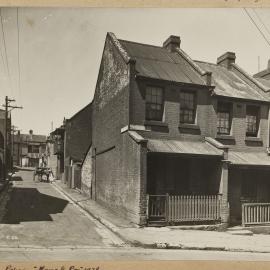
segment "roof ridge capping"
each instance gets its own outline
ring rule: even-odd
[[[114,33],[112,32],[108,32],[107,35],[111,40],[114,45],[118,50],[120,54],[126,63],[135,62],[135,59],[131,58],[128,53],[121,44]]]

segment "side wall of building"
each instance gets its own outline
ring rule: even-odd
[[[89,104],[70,119],[66,121],[65,132],[65,160],[68,160],[70,158],[77,161],[82,161],[91,143],[92,139],[91,125],[92,121],[92,113],[91,104]],[[70,164],[65,163],[66,166]]]
[[[105,205],[119,214],[126,217],[134,222],[139,223],[140,171],[140,146],[126,133],[121,134],[121,129],[129,124],[129,98],[130,66],[123,59],[117,47],[113,43],[114,41],[108,36],[105,43],[93,105],[93,171],[92,192],[93,196],[98,202]]]

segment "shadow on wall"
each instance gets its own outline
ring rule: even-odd
[[[8,209],[3,219],[2,223],[7,224],[19,224],[20,222],[35,221],[52,221],[51,214],[62,213],[69,201],[44,194],[40,193],[36,188],[14,188],[11,194],[11,197],[8,203],[7,208]]]

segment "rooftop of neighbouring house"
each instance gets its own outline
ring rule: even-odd
[[[245,80],[240,76],[232,69],[229,69],[223,66],[217,64],[200,61],[194,61],[204,70],[212,73],[212,83],[215,87],[214,91],[216,95],[246,99],[256,100],[263,101],[270,101],[269,95],[265,91],[257,89],[259,87],[254,87],[254,83],[247,78]],[[269,87],[270,90],[270,84]]]
[[[265,79],[269,80],[270,78],[270,60],[268,60],[268,64],[266,68],[266,69],[263,70],[258,72],[259,73],[254,74],[254,78],[258,78]]]
[[[180,37],[175,36],[171,36],[164,42],[163,46],[157,46],[145,44],[119,39],[118,40],[130,58],[135,60],[135,68],[138,76],[149,78],[169,81],[179,83],[194,84],[207,86],[206,74],[211,73],[210,77],[211,85],[214,89],[214,94],[221,96],[252,100],[263,101],[270,102],[270,96],[268,92],[270,89],[270,83],[260,79],[255,78],[248,74],[235,64],[236,57],[234,53],[228,52],[218,58],[216,64],[205,62],[192,60],[180,47],[181,42]],[[227,67],[224,63],[231,61]],[[229,65],[233,65],[235,68],[229,68]]]
[[[47,137],[46,135],[40,135],[34,134],[28,133],[30,134],[20,134],[20,136],[14,136],[14,142],[24,142],[28,143],[26,142],[41,143],[46,143]]]

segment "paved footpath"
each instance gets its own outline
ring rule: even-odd
[[[53,185],[60,189],[76,203],[109,228],[125,241],[136,246],[148,248],[183,249],[181,250],[208,250],[223,251],[246,252],[256,252],[267,253],[270,258],[270,234],[234,235],[228,232],[207,231],[201,230],[183,230],[176,227],[163,227],[159,228],[151,227],[140,228],[124,219],[119,217],[113,212],[109,211],[92,200],[87,199],[77,191],[68,188],[59,181],[56,181]]]
[[[44,182],[33,181],[33,171],[18,171],[13,178],[13,187],[10,194],[10,199],[7,204],[7,209],[0,227],[0,247],[20,247],[37,248],[41,247],[52,248],[56,247],[60,248],[79,247],[83,248],[121,246],[123,242],[99,222],[93,218],[57,190],[52,184]]]

